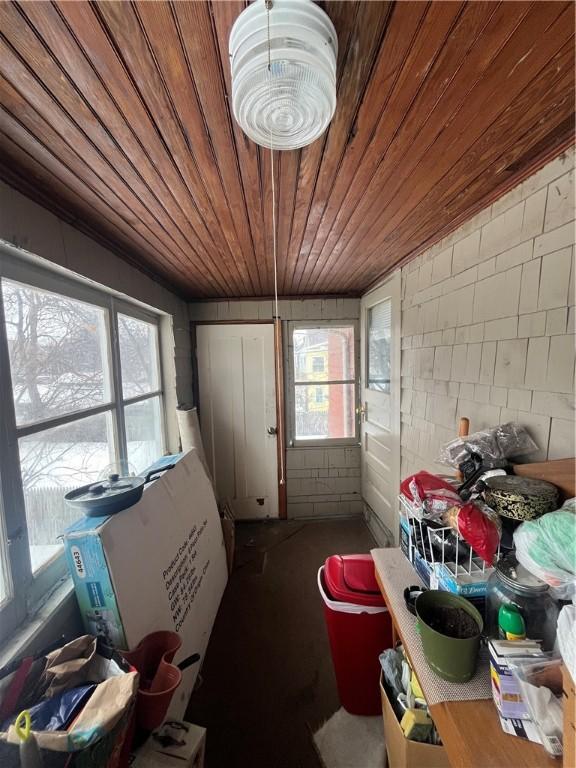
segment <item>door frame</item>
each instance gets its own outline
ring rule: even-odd
[[[398,268],[384,280],[361,297],[360,326],[361,343],[360,366],[360,397],[361,407],[365,406],[364,397],[367,381],[367,314],[369,308],[388,298],[392,300],[391,325],[391,346],[392,350],[391,361],[391,430],[397,437],[397,450],[393,452],[392,483],[398,494],[400,486],[401,464],[401,299],[401,269]],[[364,471],[364,437],[361,423],[361,471]],[[395,544],[399,535],[397,527],[391,533]],[[378,516],[374,511],[379,527],[384,528]]]
[[[286,456],[285,434],[286,436],[284,405],[285,400],[284,359],[283,353],[284,347],[281,320],[260,320],[214,321],[191,321],[193,382],[193,399],[200,415],[201,409],[201,402],[199,388],[196,327],[201,326],[228,325],[232,326],[249,325],[274,325],[275,380],[277,432],[276,436],[277,454],[278,500],[278,519],[287,520]]]

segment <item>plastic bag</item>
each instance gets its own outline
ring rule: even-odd
[[[554,757],[562,755],[563,719],[561,658],[552,658],[544,661],[537,661],[526,659],[512,660],[507,663],[518,683],[522,697],[531,720],[536,728],[546,752]]]
[[[479,501],[465,503],[458,511],[449,510],[443,518],[443,522],[456,530],[475,552],[479,556],[489,565],[493,564],[494,557],[497,551],[501,536],[501,523],[497,514],[485,504]]]
[[[550,585],[553,594],[557,599],[570,600],[576,598],[576,549],[574,545],[576,538],[576,526],[575,499],[570,499],[558,510],[544,514],[539,519],[523,522],[514,533],[517,560],[529,571],[543,581]]]
[[[457,468],[468,458],[471,452],[479,453],[485,463],[488,463],[528,454],[538,450],[538,447],[525,428],[520,425],[510,422],[485,430],[479,431],[465,437],[459,437],[443,445],[436,461],[443,464]]]
[[[420,519],[440,520],[447,511],[455,507],[460,508],[462,502],[454,486],[442,478],[422,470],[420,473],[407,477],[401,484],[401,491],[408,500],[412,502],[414,516]]]

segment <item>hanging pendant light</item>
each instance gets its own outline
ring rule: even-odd
[[[232,99],[234,116],[245,134],[259,145],[269,147],[271,134],[274,138],[274,148],[281,150],[297,149],[313,142],[326,130],[334,114],[336,103],[336,80],[337,36],[333,25],[326,13],[311,0],[256,0],[240,14],[231,31],[229,42],[232,76]]]

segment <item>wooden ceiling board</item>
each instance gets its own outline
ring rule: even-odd
[[[438,214],[438,198],[448,172],[459,157],[475,171],[474,156],[468,153],[474,142],[479,139],[495,118],[532,81],[534,77],[573,34],[573,27],[569,26],[571,9],[564,4],[539,3],[530,10],[513,36],[515,46],[506,45],[492,63],[489,70],[462,104],[455,118],[443,125],[442,131],[411,174],[409,157],[402,164],[402,177],[395,172],[396,166],[386,173],[383,164],[363,197],[363,204],[356,208],[348,227],[350,237],[340,239],[332,253],[339,259],[332,262],[332,275],[338,274],[338,262],[346,264],[351,254],[362,254],[360,265],[365,265],[374,253],[409,214],[408,206],[421,217],[421,198],[433,190],[434,206]],[[511,134],[503,131],[498,137],[498,144],[507,140]]]
[[[270,163],[270,152],[249,141],[231,116],[228,31],[245,5],[244,0],[188,2],[0,2],[0,177],[188,298],[270,296],[274,288]],[[339,40],[336,114],[327,132],[315,143],[298,151],[274,153],[279,289],[281,295],[360,294],[391,269],[420,253],[571,143],[574,136],[574,2],[342,2],[331,0],[322,4],[335,25]]]

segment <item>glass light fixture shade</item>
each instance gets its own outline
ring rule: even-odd
[[[336,105],[336,82],[337,36],[333,25],[326,13],[310,0],[274,0],[270,12],[266,7],[265,0],[255,0],[237,19],[231,31],[229,42],[232,77],[232,100],[235,119],[248,137],[261,146],[269,147],[272,141],[274,149],[285,150],[297,149],[313,142],[326,130],[333,116]],[[268,41],[268,21],[269,25],[270,47]]]

